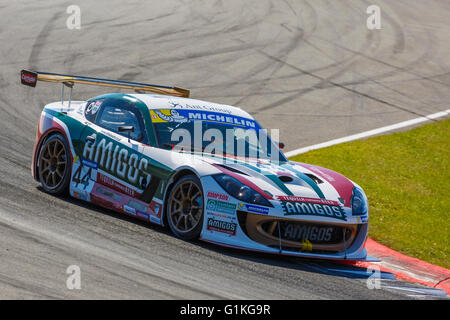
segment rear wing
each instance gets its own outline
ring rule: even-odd
[[[63,84],[62,88],[63,96],[64,98],[64,85],[72,89],[75,83],[108,87],[111,87],[123,89],[133,90],[138,93],[150,92],[159,94],[183,97],[189,97],[191,91],[182,88],[156,85],[116,80],[70,75],[51,73],[25,70],[21,70],[21,83],[28,86],[35,87],[38,81],[62,83]]]

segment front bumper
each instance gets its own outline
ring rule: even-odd
[[[236,218],[230,221],[236,225],[236,231],[232,233],[215,232],[208,229],[206,220],[200,239],[206,241],[223,246],[251,251],[307,258],[334,260],[366,261],[368,257],[364,245],[367,237],[368,227],[367,223],[361,224],[337,225],[347,232],[345,240],[332,244],[322,244],[309,241],[306,245],[304,241],[292,241],[274,236],[275,232],[271,234],[263,228],[264,222],[273,222],[282,223],[287,220],[294,221],[289,219],[284,219],[280,217],[266,216],[246,213],[249,219],[243,219],[243,215],[239,212]],[[303,222],[308,225],[311,222]],[[272,229],[278,229],[277,225]],[[294,222],[300,222],[298,219]]]
[[[294,251],[320,253],[336,253],[343,252],[352,246],[360,229],[360,225],[354,224],[334,224],[319,222],[314,223],[301,221],[294,219],[283,218],[237,211],[240,226],[251,240],[270,247]]]
[[[367,217],[361,218],[351,216],[350,208],[344,208],[346,219],[312,216],[292,215],[286,215],[280,203],[272,201],[273,208],[256,210],[227,195],[221,200],[213,200],[205,195],[205,205],[211,201],[224,202],[221,207],[206,205],[204,225],[199,239],[224,246],[253,251],[309,258],[318,258],[332,260],[366,260],[367,253],[364,247],[368,231]],[[208,177],[203,180],[205,190],[213,190],[219,194],[224,191],[220,190],[214,181]]]

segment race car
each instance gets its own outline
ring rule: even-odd
[[[180,88],[106,79],[21,70],[21,83],[35,88],[37,81],[62,83],[62,100],[45,105],[39,120],[31,167],[33,176],[47,193],[58,195],[68,194],[72,197],[153,223],[169,227],[175,236],[187,240],[198,239],[224,246],[269,253],[301,257],[340,260],[368,260],[364,246],[368,231],[368,200],[360,186],[334,171],[313,165],[289,161],[280,150],[281,143],[271,140],[268,134],[250,114],[239,108],[189,98],[189,90]],[[108,93],[83,101],[72,101],[72,89],[76,83],[134,90],[134,93]],[[64,87],[71,89],[69,101],[64,100]]]

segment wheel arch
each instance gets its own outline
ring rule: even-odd
[[[168,196],[176,182],[182,178],[189,175],[193,175],[197,177],[200,181],[201,183],[201,177],[198,173],[197,171],[190,167],[181,167],[175,171],[171,176],[168,181],[167,185],[165,189],[163,200],[163,207],[161,220],[163,225],[167,227],[167,217],[166,212]]]
[[[33,157],[32,170],[33,168],[33,178],[37,181],[39,182],[39,173],[38,158],[40,151],[41,153],[42,146],[47,140],[53,136],[58,134],[62,135],[66,139],[67,143],[69,143],[68,138],[64,130],[61,129],[57,127],[52,127],[44,133],[42,134],[37,143]],[[68,153],[71,155],[71,152]]]

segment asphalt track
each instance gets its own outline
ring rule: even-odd
[[[81,30],[68,30],[66,9],[73,2],[0,0],[0,299],[116,299],[229,299],[401,299],[426,296],[392,288],[413,286],[397,281],[383,280],[381,290],[369,290],[360,270],[350,270],[330,264],[241,252],[200,242],[184,242],[172,236],[167,230],[74,200],[54,197],[44,193],[30,175],[30,163],[38,117],[44,104],[60,99],[60,86],[40,83],[35,90],[19,85],[19,72],[22,68],[190,87],[195,98],[239,106],[251,112],[264,127],[281,129],[281,139],[289,150],[364,131],[447,109],[450,96],[450,28],[450,4],[446,1],[419,0],[375,1],[267,1],[76,1],[81,9]],[[381,6],[382,30],[368,30],[366,9],[371,3]],[[68,290],[66,285],[68,265],[78,265],[81,269],[81,290]],[[88,86],[75,87],[73,99],[82,100],[106,91]]]

